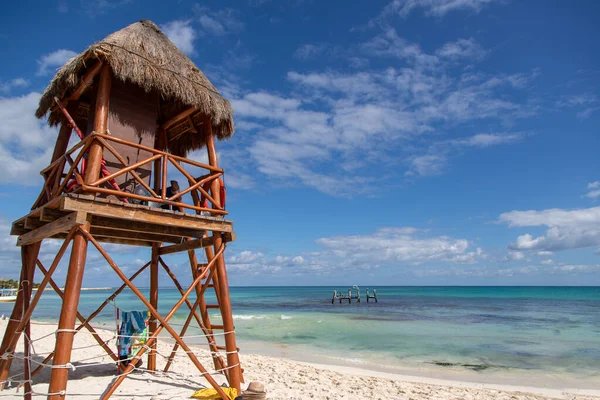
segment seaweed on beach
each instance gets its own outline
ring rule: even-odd
[[[429,364],[445,367],[461,367],[469,369],[474,371],[479,372],[489,369],[509,369],[512,367],[502,365],[490,364],[481,364],[461,363],[457,363],[441,361],[430,361]]]

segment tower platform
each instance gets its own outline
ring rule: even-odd
[[[204,238],[207,231],[222,233],[223,241],[228,242],[235,240],[232,221],[217,217],[187,213],[97,197],[92,195],[74,194],[64,194],[33,210],[27,215],[15,221],[12,226],[11,235],[19,236],[16,244],[21,247],[47,238],[64,239],[74,225],[90,221],[91,233],[99,242],[151,247],[153,243],[162,243],[183,244],[178,251],[213,246],[213,237]],[[170,246],[164,246],[162,255],[175,252],[177,248]],[[183,243],[188,238],[196,239]]]

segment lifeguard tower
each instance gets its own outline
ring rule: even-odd
[[[235,338],[224,253],[226,243],[235,239],[232,222],[226,218],[223,170],[219,166],[214,140],[230,138],[234,131],[232,107],[187,56],[182,52],[151,21],[140,21],[110,35],[72,59],[58,71],[41,98],[36,117],[48,117],[49,125],[60,127],[50,165],[40,172],[44,178],[43,187],[29,214],[13,222],[11,234],[18,235],[17,246],[21,246],[22,262],[19,293],[0,348],[0,383],[7,379],[20,336],[25,337],[24,360],[30,355],[30,318],[44,290],[50,285],[63,300],[54,350],[35,371],[24,362],[24,398],[31,398],[31,380],[40,367],[51,366],[48,399],[63,399],[68,396],[67,386],[74,334],[87,329],[116,364],[120,361],[113,349],[96,334],[90,323],[110,301],[127,288],[137,295],[150,314],[147,343],[133,356],[136,360],[147,354],[147,371],[157,371],[156,341],[160,332],[167,331],[176,343],[163,369],[167,371],[178,346],[187,354],[202,376],[226,399],[225,394],[185,342],[185,332],[192,325],[197,325],[208,339],[215,369],[226,376],[230,386],[240,390],[242,375]],[[78,312],[78,306],[89,246],[96,248],[124,284],[86,318]],[[150,261],[131,276],[127,277],[103,246],[105,242],[148,247]],[[157,312],[159,268],[164,268],[182,294],[166,315]],[[185,251],[190,260],[192,285],[183,289],[162,256]],[[38,259],[41,242],[50,238],[63,240],[54,260],[47,268]],[[137,366],[131,361],[100,397],[107,400]],[[70,246],[70,255],[66,282],[55,283],[53,275]],[[190,313],[181,331],[174,329],[169,322],[184,303]],[[149,267],[149,280],[139,284],[150,289],[148,298],[139,290],[134,279]],[[208,164],[186,158],[189,152],[206,147]],[[41,272],[41,285],[32,299],[32,284],[36,269]],[[211,324],[208,309],[220,311],[222,325]],[[208,304],[205,295],[209,289],[215,292],[216,304]],[[202,251],[206,262],[197,260],[196,250]],[[197,299],[193,305],[188,297],[193,291]],[[181,181],[172,182],[176,174]]]

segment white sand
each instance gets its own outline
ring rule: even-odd
[[[600,390],[551,389],[471,383],[392,374],[346,367],[311,364],[279,358],[248,354],[240,354],[246,382],[257,380],[265,384],[269,399],[408,399],[414,400],[489,399],[523,400],[528,399],[576,399],[581,400],[600,399]],[[207,385],[185,354],[180,351],[171,369],[174,373],[153,375],[141,372],[132,373],[112,397],[119,399],[187,399],[194,390]],[[76,335],[72,359],[76,369],[70,372],[67,390],[68,398],[83,399],[97,399],[113,379],[117,368],[86,330]],[[56,325],[35,323],[32,327],[32,339],[49,336],[34,342],[35,355],[32,360],[42,361],[49,352],[53,350]],[[50,368],[45,368],[41,373],[33,378],[34,383],[33,390],[37,393],[47,393]],[[194,348],[205,367],[211,371],[213,366],[206,346],[198,346]],[[11,373],[15,382],[22,378],[23,360],[15,358]],[[15,385],[0,393],[1,398],[19,398],[23,392],[22,387],[18,393]],[[171,344],[162,339],[159,344],[159,353],[166,356],[171,352]],[[114,336],[114,330],[99,331],[104,340]],[[22,339],[17,348],[16,357],[22,357],[23,344]],[[165,357],[158,356],[159,368],[165,364]],[[0,332],[4,332],[7,321],[0,321]],[[222,376],[216,375],[215,379],[220,383],[226,382]],[[46,398],[41,394],[33,398]],[[115,349],[114,340],[109,344]],[[37,365],[32,362],[32,370]]]

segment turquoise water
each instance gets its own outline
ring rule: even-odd
[[[275,347],[283,355],[293,354],[352,363],[357,366],[384,365],[409,369],[434,368],[471,371],[484,374],[502,371],[520,373],[524,371],[576,376],[593,381],[600,380],[600,287],[377,287],[379,303],[370,302],[331,304],[333,289],[348,290],[344,287],[233,287],[231,291],[237,337],[243,348],[246,343],[254,352],[264,349],[272,354]],[[54,293],[46,292],[33,315],[38,320],[55,319],[59,316],[60,300]],[[85,315],[90,314],[112,291],[90,291],[82,293],[80,311]],[[159,308],[165,314],[180,296],[175,289],[161,289]],[[125,292],[117,298],[117,305],[124,309],[144,309],[133,294]],[[96,325],[114,326],[114,308],[110,305],[98,317]],[[181,323],[187,315],[185,304],[176,316],[176,323]],[[12,307],[8,304],[0,304],[0,313],[9,314]],[[216,311],[210,311],[216,322],[218,318]]]

